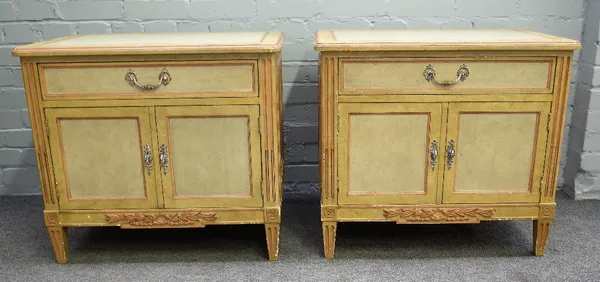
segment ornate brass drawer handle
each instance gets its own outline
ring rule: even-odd
[[[143,90],[154,90],[158,88],[163,85],[166,86],[171,82],[172,77],[166,68],[164,68],[164,70],[163,68],[158,76],[159,82],[159,83],[154,85],[150,84],[146,85],[140,85],[138,82],[137,76],[134,70],[132,69],[128,69],[130,70],[126,73],[125,78],[126,82],[131,86],[136,86],[142,89]]]
[[[437,164],[438,152],[438,144],[437,140],[433,140],[431,144],[430,151],[430,162],[432,171],[435,170],[436,164]]]
[[[453,168],[452,167],[455,155],[456,154],[455,149],[455,142],[454,140],[450,140],[448,145],[447,152],[447,156],[448,168],[449,170]]]
[[[436,73],[435,69],[433,65],[429,64],[430,65],[427,65],[423,73],[423,75],[428,82],[432,81],[440,85],[445,86],[451,86],[456,84],[461,81],[465,81],[469,75],[470,71],[468,67],[464,64],[461,65],[457,71],[456,76],[458,77],[453,81],[441,81],[441,82],[436,80]]]
[[[147,172],[148,175],[150,175],[152,171],[153,163],[153,158],[149,144],[146,144],[144,147],[144,162]]]
[[[166,145],[162,144],[160,147],[160,151],[159,160],[160,165],[163,171],[163,174],[166,175],[168,170],[168,164],[169,158],[167,149]]]

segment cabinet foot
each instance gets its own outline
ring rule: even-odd
[[[269,260],[273,261],[278,259],[279,245],[280,224],[278,223],[276,224],[265,224],[265,227],[267,244]]]
[[[335,245],[337,225],[337,222],[322,222],[323,233],[324,251],[325,258],[330,259],[334,258]]]
[[[66,264],[69,259],[68,252],[67,227],[54,226],[52,227],[47,227],[48,231],[56,258],[56,262],[60,264]]]
[[[550,231],[551,226],[552,224],[552,220],[533,220],[533,240],[534,254],[537,256],[543,256],[544,254],[545,248]]]

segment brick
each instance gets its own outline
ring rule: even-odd
[[[174,23],[172,22],[154,22],[152,23],[145,23],[144,26],[144,32],[172,32],[176,31],[176,27]]]
[[[173,1],[154,1],[150,2],[146,1],[124,1],[124,15],[126,19],[133,20],[158,20],[181,19],[188,19],[188,13],[185,1],[179,0]]]
[[[2,143],[7,147],[16,148],[31,148],[33,145],[33,139],[31,130],[27,129],[23,129],[19,130],[0,130],[0,139],[2,139]]]
[[[12,69],[11,72],[13,73],[14,85],[14,86],[19,87],[23,87],[23,76],[22,72],[20,68],[16,68],[18,69]]]
[[[33,20],[54,19],[58,18],[56,11],[56,4],[50,2],[38,1],[20,1],[16,2],[19,7],[20,12],[17,19],[24,20]]]
[[[284,46],[282,50],[283,61],[291,61],[312,60],[318,60],[318,54],[313,49],[314,47],[312,43],[293,43],[289,42],[284,43]]]
[[[600,151],[600,134],[588,134],[585,138],[583,145],[583,150],[588,151]]]
[[[252,21],[245,24],[243,26],[245,31],[267,31],[274,30],[274,26],[271,21],[259,20],[255,20],[257,21]]]
[[[526,26],[526,29],[538,32],[543,32],[543,33],[547,32],[545,20],[541,19],[516,18],[510,18],[506,23],[505,28],[513,28],[522,29]]]
[[[37,165],[37,161],[35,151],[36,150],[32,148],[30,149],[22,149],[23,159],[25,163],[25,164],[34,166]]]
[[[468,29],[473,27],[473,23],[469,20],[464,20],[460,19],[462,20],[451,20],[453,21],[444,22],[441,26],[442,29]]]
[[[214,21],[216,22],[211,22],[208,24],[208,28],[210,32],[225,32],[242,31],[246,30],[243,24],[239,22],[229,21]]]
[[[318,103],[318,87],[315,85],[283,85],[283,100],[286,105],[293,104],[314,103]]]
[[[595,20],[587,19],[585,22],[582,41],[594,44],[600,37],[600,22],[599,20]]]
[[[113,33],[137,33],[142,32],[142,28],[143,29],[141,24],[136,22],[131,22],[129,23],[115,23],[111,25],[111,26]]]
[[[77,33],[80,34],[102,34],[109,33],[110,31],[110,25],[109,25],[105,23],[98,23],[92,22],[94,23],[80,23],[77,27]]]
[[[414,1],[391,1],[386,4],[386,14],[393,16],[417,18],[422,17],[445,17],[454,11],[454,1],[425,0],[420,0],[416,5]],[[361,8],[365,6],[358,4],[357,7]],[[372,6],[376,8],[376,5]],[[411,21],[409,21],[409,27]]]
[[[198,1],[194,0],[190,2],[190,17],[196,19],[227,19],[250,18],[254,17],[256,13],[256,7],[254,1],[250,0],[206,0]]]
[[[315,164],[316,165],[306,165],[286,165],[284,172],[284,182],[319,182],[319,166]]]
[[[579,18],[583,16],[584,0],[555,1],[541,0],[521,0],[519,5],[519,14],[526,16],[557,16],[565,18]]]
[[[68,23],[44,23],[41,27],[42,36],[44,40],[62,37],[71,35],[75,33],[75,25]]]
[[[4,32],[6,37],[5,42],[12,44],[17,44],[30,43],[35,42],[43,40],[42,39],[39,32],[34,29],[31,25],[27,24],[13,24],[9,25],[3,25]]]
[[[300,144],[289,144],[291,145],[286,145],[284,149],[284,160],[286,164],[296,163],[300,163],[303,161],[304,157],[304,146]]]
[[[16,8],[13,3],[9,2],[0,2],[0,22],[7,21],[13,21],[17,20],[17,12]]]
[[[16,57],[12,56],[12,51],[14,48],[14,46],[0,46],[0,66],[16,66],[20,65],[18,57]]]
[[[27,167],[25,168],[7,168],[3,169],[3,183],[9,187],[9,194],[15,194],[16,190],[11,192],[11,189],[17,188],[17,186],[26,187],[39,187],[40,183],[38,171],[35,167]]]
[[[589,102],[589,108],[587,108],[591,111],[600,111],[600,89],[593,89],[590,91]]]
[[[208,30],[208,26],[204,23],[192,22],[189,22],[185,23],[178,23],[177,26],[177,31],[180,32],[207,32]]]
[[[302,22],[298,21],[293,21],[291,22],[283,22],[275,24],[275,30],[281,31],[285,33],[286,37],[286,41],[303,41],[311,38],[312,34],[308,32],[306,25]]]
[[[371,0],[368,5],[365,5],[363,0],[328,0],[326,1],[322,1],[318,7],[322,17],[360,17],[373,16],[388,15],[391,7],[385,0]],[[401,13],[398,9],[396,12]]]
[[[314,143],[318,142],[318,126],[314,124],[284,122],[284,140],[286,144],[297,143]]]
[[[591,172],[600,172],[600,153],[596,152],[597,153],[584,153],[582,154],[581,163],[581,169]]]
[[[0,184],[0,195],[7,195],[8,191],[8,187],[4,185]],[[2,183],[1,175],[0,173],[0,183]]]
[[[18,149],[4,148],[0,150],[0,166],[14,166],[23,165],[24,163],[23,155],[22,151]]]
[[[21,116],[21,111],[19,110],[10,110],[0,109],[0,129],[18,129],[22,128],[23,124]]]
[[[257,0],[257,18],[310,18],[320,13],[319,1],[315,0],[274,0],[276,1],[268,0]]]
[[[307,68],[308,76],[308,81],[313,83],[317,83],[318,81],[318,65],[314,65],[310,64],[312,65],[306,65],[305,67]]]
[[[13,74],[12,73],[10,69],[6,68],[0,68],[0,86],[13,86],[14,84]]]
[[[359,30],[372,29],[372,25],[371,21],[367,18],[360,17],[357,17],[353,18],[348,18],[340,19],[339,25],[344,29],[355,30]],[[311,36],[315,35],[311,32]]]
[[[568,20],[562,19],[548,19],[546,23],[548,33],[557,36],[564,37],[577,40],[580,40],[583,28],[583,19]]]
[[[455,0],[456,6],[456,16],[463,17],[506,17],[511,16],[517,13],[518,0],[506,0],[502,1],[492,0]]]
[[[407,22],[403,20],[399,19],[398,20],[388,21],[376,21],[374,24],[374,28],[377,29],[406,29],[407,27]]]
[[[310,163],[318,163],[319,161],[319,149],[318,144],[307,144],[306,147],[304,159],[305,162]]]
[[[29,113],[27,109],[23,109],[25,110],[21,110],[21,115],[23,126],[23,128],[31,128],[31,125]]]
[[[320,195],[320,190],[318,182],[286,182],[283,188],[284,190],[284,197],[287,198],[294,197],[295,195],[300,199],[305,200],[309,197],[313,197],[317,201]]]
[[[436,20],[432,19],[414,19],[407,22],[407,28],[412,29],[438,29],[441,27],[442,23]]]
[[[284,112],[284,120],[292,122],[299,122],[313,124],[318,124],[318,104],[310,104],[296,105],[292,104],[285,107]]]
[[[589,133],[600,133],[600,111],[589,111],[588,114],[586,128],[586,132]]]
[[[282,68],[283,82],[286,83],[292,83],[294,82],[298,83],[303,82],[308,82],[308,75],[306,67],[301,65],[286,65],[285,62]]]
[[[24,90],[7,90],[9,89],[1,90],[0,88],[0,109],[19,109],[27,107],[25,95]]]
[[[58,5],[60,13],[64,19],[69,20],[107,20],[122,19],[122,12],[121,1],[114,0],[102,1],[96,1],[86,0],[84,1],[79,1],[59,2]]]

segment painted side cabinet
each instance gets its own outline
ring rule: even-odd
[[[85,226],[119,226],[123,228],[169,228],[202,227],[215,224],[265,224],[269,260],[278,259],[282,181],[281,122],[282,118],[281,49],[284,34],[277,32],[231,33],[121,34],[73,36],[17,47],[12,54],[20,56],[35,144],[45,207],[44,216],[58,263],[68,262],[67,228]]]
[[[578,41],[523,30],[381,30],[377,31],[327,30],[316,32],[315,49],[319,51],[320,115],[321,212],[325,257],[334,258],[337,222],[395,222],[399,224],[478,223],[483,220],[533,220],[534,255],[542,256],[555,212],[554,197],[569,86],[573,52],[581,47]]]

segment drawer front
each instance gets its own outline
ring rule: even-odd
[[[39,68],[44,100],[63,99],[89,99],[140,98],[205,97],[258,97],[256,84],[257,80],[256,60],[237,60],[235,61],[210,61],[127,63],[85,63],[63,64],[41,64]]]
[[[540,94],[552,93],[555,64],[555,58],[460,58],[383,58],[379,59],[340,59],[340,94],[441,94],[445,93],[460,94],[490,94],[501,93],[511,94],[536,93]]]

